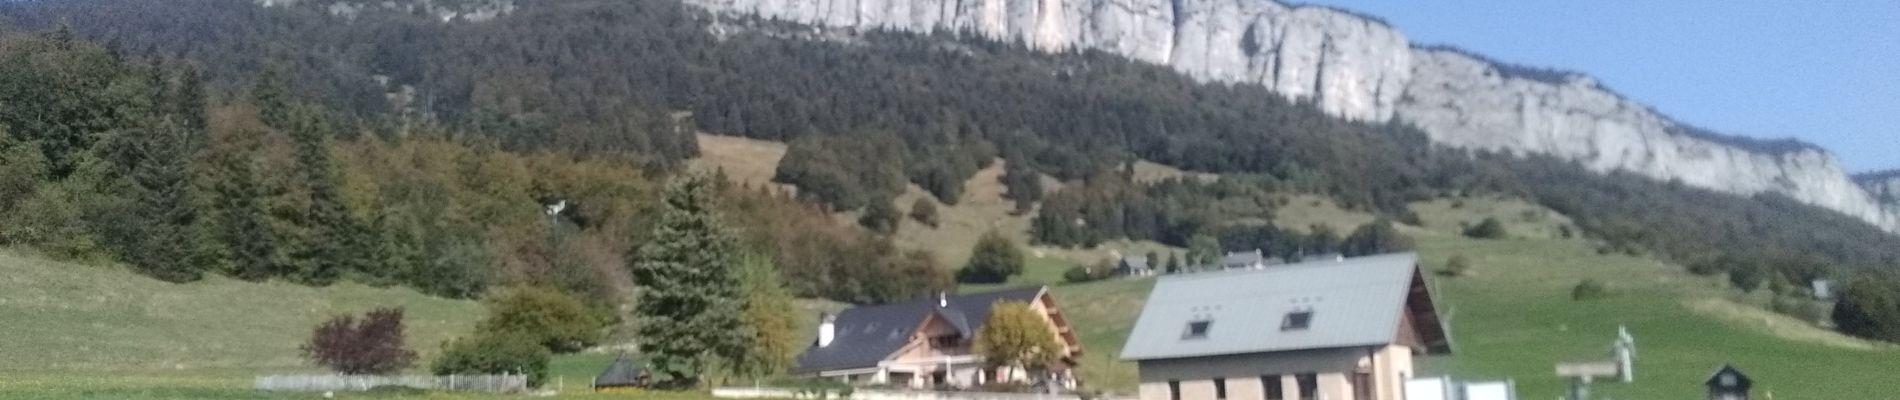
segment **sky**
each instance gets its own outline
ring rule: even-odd
[[[1449,44],[1510,63],[1583,72],[1596,77],[1608,87],[1684,122],[1727,134],[1764,138],[1795,138],[1822,146],[1837,155],[1850,173],[1900,168],[1900,1],[1636,0],[1305,0],[1298,3],[1330,5],[1382,17],[1417,44]]]

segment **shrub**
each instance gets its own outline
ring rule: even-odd
[[[1069,283],[1082,283],[1102,280],[1110,278],[1115,273],[1115,269],[1112,265],[1105,261],[1104,263],[1091,266],[1087,265],[1077,265],[1065,271],[1063,276],[1065,281]]]
[[[933,228],[938,227],[940,222],[936,204],[925,198],[919,198],[911,207],[909,215],[912,219],[920,223]]]
[[[1502,239],[1508,236],[1508,232],[1502,222],[1494,217],[1487,217],[1478,224],[1469,227],[1464,230],[1463,234],[1468,237],[1482,239]]]
[[[315,363],[342,374],[385,374],[399,371],[412,365],[417,357],[415,352],[406,348],[403,336],[403,311],[399,308],[383,308],[369,311],[359,321],[355,316],[343,315],[334,317],[315,328],[309,341],[302,348],[305,357]]]
[[[1752,263],[1744,263],[1736,265],[1730,269],[1728,277],[1731,284],[1736,288],[1745,293],[1752,292],[1760,288],[1764,281],[1765,270],[1758,264]]]
[[[1571,295],[1574,301],[1581,301],[1598,299],[1608,297],[1609,291],[1605,285],[1593,279],[1585,279],[1574,286]]]
[[[1455,277],[1467,276],[1470,272],[1471,266],[1469,259],[1461,254],[1451,256],[1447,261],[1445,267],[1440,274],[1444,276]]]
[[[982,236],[974,247],[971,258],[966,265],[959,273],[959,280],[968,283],[1001,283],[1007,281],[1009,277],[1022,274],[1025,262],[1022,250],[1014,243],[994,230]]]
[[[539,287],[523,287],[506,290],[492,299],[489,305],[489,315],[477,325],[477,330],[485,334],[506,333],[516,333],[530,338],[556,353],[567,353],[577,351],[598,343],[602,334],[603,320],[599,317],[580,300],[562,291]]]
[[[432,364],[431,371],[438,375],[461,374],[513,374],[526,375],[529,386],[538,386],[545,381],[552,353],[538,342],[535,338],[517,333],[479,334],[471,338],[456,339],[445,343],[442,355]]]
[[[891,202],[889,198],[877,198],[870,201],[866,206],[863,214],[858,221],[864,227],[872,231],[882,234],[890,234],[896,232],[902,219],[902,215]]]
[[[1841,290],[1838,301],[1830,317],[1840,331],[1858,337],[1895,342],[1900,342],[1900,283],[1889,277],[1870,272],[1864,272]]]

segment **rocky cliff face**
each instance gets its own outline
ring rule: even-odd
[[[1855,178],[1877,201],[1889,207],[1900,208],[1900,170],[1892,170],[1883,172],[1860,175]]]
[[[1891,231],[1900,232],[1900,203],[1882,201],[1873,190],[1895,191],[1900,179],[1887,180],[1889,187],[1854,181],[1831,155],[1813,146],[1786,146],[1770,149],[1739,145],[1733,140],[1688,133],[1696,131],[1604,88],[1586,76],[1564,74],[1527,76],[1478,57],[1451,50],[1415,47],[1397,30],[1376,19],[1329,8],[1285,5],[1269,0],[683,0],[714,12],[765,17],[833,28],[966,32],[998,40],[1017,41],[1045,51],[1081,48],[1109,51],[1141,61],[1165,65],[1201,80],[1260,84],[1291,99],[1310,100],[1327,112],[1344,118],[1372,121],[1402,121],[1415,124],[1443,145],[1527,154],[1548,154],[1578,161],[1597,171],[1624,170],[1659,179],[1745,195],[1770,192],[1853,216]]]

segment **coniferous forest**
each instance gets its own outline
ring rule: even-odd
[[[749,249],[770,254],[797,293],[852,302],[904,299],[949,286],[949,273],[927,254],[901,250],[875,232],[830,223],[829,212],[889,203],[909,182],[952,204],[972,174],[999,158],[1009,163],[1005,181],[1021,212],[1039,209],[1030,235],[1043,245],[1084,246],[1119,238],[1146,239],[1186,248],[1197,235],[1216,235],[1229,245],[1338,251],[1341,233],[1301,235],[1275,227],[1223,222],[1271,219],[1270,193],[1318,193],[1352,209],[1404,219],[1408,203],[1447,196],[1499,194],[1524,198],[1564,213],[1608,251],[1652,254],[1686,264],[1748,259],[1796,281],[1838,271],[1893,271],[1900,266],[1900,238],[1857,220],[1772,195],[1738,197],[1623,174],[1599,175],[1567,162],[1438,148],[1410,126],[1340,121],[1251,85],[1202,84],[1168,70],[1094,52],[1038,54],[1018,46],[939,35],[815,32],[769,21],[721,19],[669,1],[525,1],[514,13],[481,23],[394,12],[331,15],[318,1],[265,9],[245,0],[74,0],[0,4],[0,52],[0,127],[1,241],[71,257],[121,260],[160,280],[187,281],[208,273],[322,284],[342,279],[410,285],[444,296],[473,297],[497,283],[534,282],[605,295],[625,291],[624,255],[645,241],[660,182],[696,154],[695,130],[789,142],[789,151],[774,180],[799,186],[798,198],[761,188],[723,187],[723,205]],[[1138,159],[1223,176],[1219,181],[1136,182],[1130,171]],[[573,208],[544,216],[541,205],[567,199]],[[1038,173],[1070,183],[1045,192]]]

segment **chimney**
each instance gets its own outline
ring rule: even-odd
[[[827,347],[835,338],[835,317],[827,313],[821,313],[817,343],[818,347]]]
[[[939,291],[939,307],[944,308],[948,306],[947,297],[947,293],[944,291]]]

